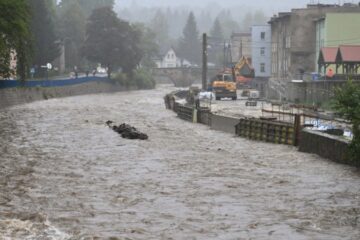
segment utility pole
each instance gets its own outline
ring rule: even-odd
[[[207,36],[205,32],[203,35],[203,45],[202,58],[203,62],[202,69],[202,90],[206,91],[207,89]]]

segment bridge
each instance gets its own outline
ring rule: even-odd
[[[153,68],[152,70],[152,74],[155,79],[156,79],[157,83],[172,83],[177,87],[188,87],[195,83],[201,83],[202,75],[202,68],[198,67],[179,67],[177,68]],[[215,75],[220,70],[217,68],[209,68],[207,73],[208,79]]]

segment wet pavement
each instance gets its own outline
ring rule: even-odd
[[[0,239],[300,239],[360,239],[360,171],[353,168],[330,162],[317,156],[298,152],[295,147],[255,142],[212,130],[205,126],[182,121],[171,111],[165,110],[163,96],[173,88],[162,86],[156,90],[102,94],[48,100],[0,110]],[[125,122],[130,124],[149,135],[149,140],[144,141],[124,139],[105,125],[106,120],[111,120],[118,124]]]

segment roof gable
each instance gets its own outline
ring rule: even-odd
[[[338,50],[336,58],[336,62],[353,62],[360,63],[360,45],[340,45]]]
[[[319,56],[318,63],[334,63],[336,62],[336,58],[338,50],[338,48],[336,47],[325,47],[321,48]]]

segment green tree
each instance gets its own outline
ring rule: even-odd
[[[346,85],[341,88],[337,88],[335,92],[335,97],[334,106],[337,111],[345,118],[349,120],[353,126],[352,128],[353,134],[353,138],[352,142],[350,146],[350,156],[351,160],[356,161],[357,164],[360,165],[360,85],[355,84],[350,80]]]
[[[267,20],[267,18],[264,13],[263,11],[259,10],[257,10],[254,14],[253,18],[253,22],[252,24],[258,25],[265,24]]]
[[[155,67],[156,65],[154,61],[151,59],[155,56],[158,55],[159,51],[159,46],[156,42],[156,34],[149,28],[142,24],[137,24],[133,26],[135,27],[134,28],[141,33],[140,43],[139,45],[140,49],[142,49],[143,53],[143,57],[141,61],[141,65],[144,67]]]
[[[56,18],[55,11],[54,1],[50,0],[28,0],[30,6],[31,12],[31,30],[33,34],[34,42],[34,55],[32,59],[32,64],[38,67],[38,74],[41,66],[54,61],[60,54],[60,44],[59,39],[56,32],[55,23]]]
[[[77,0],[82,8],[85,15],[87,17],[91,15],[93,10],[100,8],[107,7],[108,7],[112,9],[114,5],[114,0]],[[66,0],[69,1],[75,1],[73,0]]]
[[[201,55],[202,51],[201,48],[201,44],[199,40],[199,33],[197,27],[197,26],[193,12],[190,12],[189,16],[188,17],[187,22],[183,30],[183,36],[180,40],[179,45],[179,52],[180,56],[188,60],[193,63],[200,63]]]
[[[150,23],[150,27],[155,34],[156,38],[156,42],[159,46],[163,46],[168,44],[167,43],[169,39],[169,29],[168,22],[164,13],[160,10],[158,10],[153,18]]]
[[[223,34],[225,38],[230,38],[231,34],[235,32],[239,32],[240,28],[239,25],[233,18],[230,10],[224,10],[220,12],[217,18],[218,18],[222,27]]]
[[[65,61],[67,69],[71,69],[75,66],[82,66],[82,61],[79,49],[80,49],[84,41],[85,37],[86,19],[82,9],[78,1],[62,1],[58,8],[58,16],[59,28],[60,36],[65,47]]]
[[[15,1],[11,0],[2,0],[0,3],[0,51],[0,75],[4,77],[8,77],[14,73],[10,68],[10,55],[11,51],[15,50],[17,54],[18,64],[17,71],[19,76],[21,80],[25,80],[26,74],[28,67],[28,60],[30,56],[31,40],[31,35],[29,29],[29,25],[30,17],[28,5],[26,0],[19,0]]]
[[[108,76],[110,79],[111,72],[120,67],[121,67],[124,72],[131,73],[139,63],[143,54],[139,46],[141,34],[140,31],[133,29],[128,22],[120,20],[112,9],[108,7],[95,9],[89,18],[86,30],[86,37],[82,51],[83,55],[90,61],[96,63],[100,63],[108,69]]]
[[[223,39],[224,37],[222,28],[220,22],[218,18],[216,18],[214,22],[213,26],[210,31],[210,36],[218,39]]]
[[[253,22],[253,16],[251,12],[247,12],[244,18],[242,24],[243,22],[242,27],[243,31],[248,32],[250,31],[250,27],[252,26]]]

